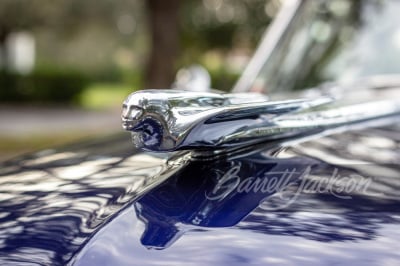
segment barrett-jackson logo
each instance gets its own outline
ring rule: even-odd
[[[373,181],[372,177],[365,177],[358,174],[350,174],[347,176],[342,176],[339,172],[338,168],[333,168],[331,175],[317,176],[312,174],[310,166],[300,171],[295,168],[278,171],[267,171],[260,176],[256,177],[243,177],[239,176],[241,165],[236,165],[219,177],[217,182],[213,190],[206,193],[207,199],[214,201],[220,201],[235,193],[260,193],[265,194],[266,199],[273,195],[278,195],[283,203],[279,206],[274,206],[273,209],[281,209],[287,207],[297,199],[301,193],[328,193],[336,197],[343,199],[351,199],[353,194],[373,196],[379,196],[379,194],[368,191]]]

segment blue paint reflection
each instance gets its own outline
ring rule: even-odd
[[[267,264],[304,265],[382,265],[399,261],[398,248],[400,217],[400,198],[398,192],[400,185],[400,166],[393,162],[393,156],[377,156],[377,149],[370,140],[373,133],[365,132],[348,133],[345,138],[334,136],[303,143],[287,149],[270,149],[208,162],[195,161],[183,166],[179,170],[136,200],[96,234],[85,246],[75,259],[76,265],[166,265],[263,265]],[[356,190],[334,195],[330,192],[316,193],[299,189],[305,180],[321,184],[324,178],[331,178],[335,170],[339,181],[344,181],[348,176],[357,175],[371,178],[367,194]],[[287,183],[275,186],[278,191],[261,191],[248,193],[237,190],[228,190],[227,184],[240,184],[252,177],[277,176],[269,174],[296,168],[299,173],[310,167],[308,175],[291,175]],[[363,156],[356,157],[350,148],[360,143],[364,148]],[[391,149],[385,148],[385,152],[398,153],[398,141]],[[227,173],[236,178],[229,179],[227,183],[222,182]],[[385,134],[397,134],[398,130],[386,129]],[[284,198],[280,198],[281,188],[284,192]],[[216,199],[209,196],[223,195]],[[285,180],[283,173],[280,180]],[[275,208],[285,205],[283,209]]]
[[[382,223],[397,223],[398,219],[393,217],[393,213],[400,213],[399,199],[394,186],[385,186],[385,175],[391,172],[398,173],[399,169],[396,165],[376,165],[375,169],[379,167],[381,176],[377,177],[365,176],[360,165],[335,165],[305,156],[301,157],[281,158],[266,156],[261,151],[254,154],[210,162],[192,162],[158,186],[144,195],[133,204],[138,218],[146,225],[140,240],[145,247],[155,249],[164,249],[170,246],[187,231],[200,230],[208,228],[227,227],[235,227],[271,235],[280,234],[299,236],[318,241],[341,241],[365,239],[373,239],[377,234],[377,230]],[[302,213],[315,213],[318,218],[310,224],[305,224],[297,216]],[[325,213],[340,213],[334,219]]]
[[[247,157],[209,162],[192,162],[172,177],[146,194],[134,204],[139,219],[145,222],[146,228],[140,241],[145,247],[161,249],[167,247],[177,240],[184,230],[181,225],[179,229],[177,224],[190,225],[201,227],[228,227],[236,225],[262,202],[270,196],[291,186],[296,185],[305,173],[319,165],[317,160],[300,158],[280,159],[265,157],[257,154]]]

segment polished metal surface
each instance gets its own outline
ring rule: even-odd
[[[333,129],[338,129],[355,124],[390,117],[400,113],[400,103],[396,101],[381,101],[338,107],[333,97],[324,96],[308,99],[298,99],[282,101],[270,101],[264,96],[260,94],[231,94],[201,93],[173,90],[149,90],[132,93],[125,101],[123,107],[122,119],[124,129],[132,132],[133,141],[136,146],[146,150],[163,152],[183,149],[204,150],[223,150],[229,148],[243,146],[263,141],[289,138],[298,136],[311,135]]]

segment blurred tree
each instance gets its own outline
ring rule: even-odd
[[[146,72],[146,88],[168,88],[172,83],[178,62],[189,64],[198,61],[205,51],[212,49],[217,49],[223,53],[239,46],[254,49],[263,32],[280,5],[280,0],[204,0],[200,1],[196,0],[181,1],[177,0],[168,1],[158,0],[146,0],[150,27],[152,46]],[[178,56],[180,45],[185,52]]]
[[[174,79],[175,71],[175,64],[178,56],[179,46],[179,14],[180,0],[171,0],[167,1],[163,0],[147,0],[146,2],[149,16],[149,23],[151,31],[151,43],[152,47],[150,53],[146,70],[146,79],[145,84],[146,88],[158,89],[169,88]]]

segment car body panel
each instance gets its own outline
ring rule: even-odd
[[[209,265],[284,263],[288,265],[335,264],[357,264],[384,265],[398,261],[400,209],[398,191],[400,183],[398,121],[392,125],[350,131],[272,146],[265,144],[249,152],[207,161],[191,161],[185,152],[163,154],[143,152],[134,149],[126,135],[120,135],[107,139],[64,149],[42,152],[4,163],[1,169],[0,186],[2,198],[1,223],[2,245],[0,251],[2,263],[53,265],[141,265],[178,264]],[[287,177],[283,173],[285,169],[297,169],[301,174],[310,166],[314,167],[311,176],[329,176],[338,170],[344,179],[349,174],[357,174],[370,180],[366,195],[357,190],[343,195],[328,190],[321,193],[300,190],[302,174]],[[288,181],[279,188],[289,194],[289,201],[274,196],[278,191],[250,191],[224,190],[214,193],[219,181],[228,175],[242,181],[250,177],[262,177],[272,172],[281,174],[277,177]]]
[[[103,224],[126,204],[136,197],[141,190],[151,187],[157,180],[158,175],[164,168],[164,160],[162,156],[154,157],[139,152],[129,145],[129,136],[124,135],[116,137],[111,137],[99,142],[93,141],[77,144],[73,147],[57,150],[47,150],[6,162],[2,164],[0,177],[1,205],[0,233],[2,241],[0,252],[0,261],[2,265],[9,263],[23,264],[36,263],[42,265],[64,265]]]

